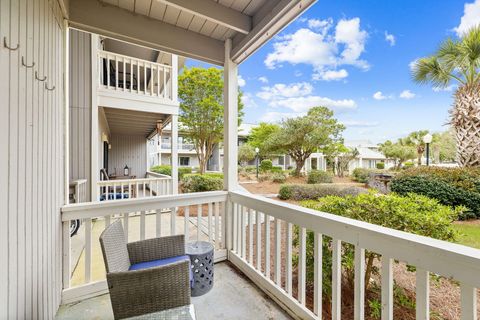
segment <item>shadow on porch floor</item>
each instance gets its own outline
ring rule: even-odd
[[[215,263],[215,283],[213,289],[208,293],[203,296],[192,298],[192,302],[195,306],[196,314],[198,320],[209,319],[236,319],[240,320],[263,319],[273,319],[278,320],[287,319],[291,319],[277,304],[268,297],[239,271],[234,268],[229,262]],[[76,303],[61,306],[56,317],[57,320],[62,320],[103,319],[113,319],[109,296],[103,295]]]

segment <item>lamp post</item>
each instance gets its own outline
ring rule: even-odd
[[[423,141],[426,145],[426,165],[429,166],[430,146],[431,141],[432,143],[432,138],[433,138],[431,134],[427,133],[423,138]]]
[[[256,156],[256,177],[258,181],[259,171],[259,151],[260,151],[258,147],[255,148]]]

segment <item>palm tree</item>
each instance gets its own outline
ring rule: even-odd
[[[457,161],[461,167],[480,166],[480,74],[479,70],[480,64],[480,26],[475,26],[458,39],[449,38],[442,43],[434,55],[419,59],[414,65],[412,75],[415,81],[422,84],[431,83],[436,87],[445,88],[452,82],[458,82],[458,88],[454,95],[454,103],[450,113],[450,123],[455,131],[457,146]]]

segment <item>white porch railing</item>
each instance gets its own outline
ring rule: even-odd
[[[223,191],[175,195],[136,199],[124,199],[124,200],[67,205],[62,208],[63,235],[63,279],[64,289],[62,299],[64,304],[107,292],[104,264],[99,245],[98,236],[113,220],[121,219],[127,236],[127,241],[134,241],[169,235],[184,234],[187,240],[199,240],[213,242],[215,249],[215,261],[226,260],[224,220],[225,222],[225,203],[228,193]],[[70,220],[83,219],[85,227],[85,243],[82,254],[76,266],[70,265],[70,256],[75,248],[71,248],[71,240],[68,233]],[[190,223],[190,217],[195,217],[197,224]],[[207,228],[202,227],[204,219],[207,223]]]
[[[108,90],[126,92],[146,96],[156,97],[165,99],[172,100],[173,95],[171,79],[172,75],[172,67],[168,65],[140,59],[111,52],[98,50],[99,82],[100,87]]]
[[[106,201],[130,198],[139,198],[156,196],[172,194],[172,178],[168,176],[149,172],[147,174],[147,178],[137,179],[111,180],[97,181],[98,194],[98,201]]]
[[[70,188],[71,196],[70,196],[72,203],[81,203],[86,202],[87,198],[87,180],[85,179],[78,179],[80,180],[75,180],[70,183]]]
[[[364,319],[365,285],[364,281],[365,263],[365,249],[382,255],[381,282],[382,319],[393,319],[393,279],[392,266],[394,259],[416,266],[416,319],[430,319],[429,306],[429,273],[436,274],[459,281],[461,289],[461,319],[477,319],[477,290],[480,286],[480,250],[430,238],[390,229],[334,215],[316,211],[241,192],[231,192],[229,198],[232,203],[233,210],[230,224],[232,235],[229,259],[253,281],[291,313],[303,319],[320,319],[322,312],[322,236],[332,237],[332,319],[341,319],[341,274],[342,242],[355,245],[355,272],[354,319]],[[306,307],[306,230],[314,232],[314,308],[313,312]],[[292,242],[294,225],[299,228],[298,267],[298,298],[292,295]],[[274,259],[272,271],[270,256],[272,251]],[[261,261],[263,257],[265,262],[262,269]],[[282,253],[282,241],[285,247]],[[283,263],[285,272],[281,267]]]
[[[477,319],[477,290],[480,286],[480,250],[447,242],[394,230],[245,193],[217,191],[212,192],[68,205],[61,210],[64,232],[64,283],[63,302],[69,302],[106,292],[107,288],[104,280],[92,277],[93,265],[103,267],[103,261],[99,252],[97,236],[113,219],[122,219],[129,241],[170,234],[185,234],[187,240],[200,239],[213,242],[216,249],[215,256],[217,262],[227,258],[294,317],[305,319],[320,319],[322,312],[322,236],[332,237],[332,319],[341,319],[342,242],[354,245],[355,284],[354,305],[355,319],[364,319],[364,296],[365,250],[377,253],[382,256],[381,283],[382,319],[393,319],[393,262],[398,260],[416,267],[416,309],[417,319],[429,319],[429,274],[436,274],[459,281],[461,291],[461,319]],[[86,219],[84,257],[79,261],[82,282],[73,283],[70,278],[70,239],[68,232],[69,221],[73,219]],[[307,296],[306,269],[307,231],[314,233],[314,250],[313,311],[306,307]],[[298,254],[297,295],[293,289],[293,253]],[[294,226],[299,230],[299,244],[297,248],[292,247]],[[163,232],[162,225],[167,226],[168,232]]]

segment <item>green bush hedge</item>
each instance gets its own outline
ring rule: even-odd
[[[172,174],[172,170],[171,166],[167,165],[159,165],[150,168],[150,171],[157,173],[166,175],[171,176]],[[180,181],[185,174],[189,174],[192,173],[192,168],[188,167],[179,167],[178,170],[178,180]]]
[[[260,161],[260,165],[259,169],[264,172],[271,171],[273,167],[272,161],[268,159],[267,159]]]
[[[223,177],[219,177],[218,174],[213,175],[214,174],[202,174],[204,175],[196,174],[189,174],[184,176],[182,180],[181,189],[182,187],[182,192],[187,193],[200,192],[222,190],[223,188]]]
[[[380,162],[376,163],[376,169],[380,169],[381,170],[385,169],[385,163],[383,162]]]
[[[283,200],[294,200],[298,201],[305,200],[312,200],[331,195],[343,196],[350,195],[356,195],[367,192],[367,190],[363,188],[352,186],[345,186],[330,184],[285,184],[280,187],[279,194],[279,198]]]
[[[308,172],[307,181],[308,184],[331,183],[333,182],[333,177],[331,173],[319,170],[312,170]]]
[[[277,172],[273,173],[271,178],[273,183],[285,183],[286,181],[286,175],[281,172]]]
[[[453,241],[457,236],[451,224],[459,212],[441,204],[437,201],[424,196],[413,194],[402,196],[396,194],[380,195],[369,192],[369,193],[346,197],[328,196],[315,201],[304,201],[301,205],[308,208],[375,224],[394,229],[443,240]],[[342,270],[347,282],[353,285],[354,270],[354,245],[342,243]],[[331,238],[323,237],[323,284],[331,284],[332,257],[331,252]],[[310,284],[313,280],[314,266],[314,232],[307,232],[307,254],[306,258],[307,264],[307,280]],[[366,266],[375,266],[374,260],[380,258],[376,253],[366,251]],[[366,268],[366,278],[365,283],[369,285],[372,275],[378,274],[378,268]],[[328,285],[323,287],[324,297],[329,297],[332,288]],[[298,244],[298,228],[295,233],[294,244]]]
[[[463,206],[467,209],[458,217],[461,219],[468,219],[477,217],[480,217],[480,193],[470,191],[457,187],[454,185],[435,177],[421,175],[415,176],[410,176],[397,176],[391,183],[390,187],[392,191],[402,195],[410,193],[414,193],[426,196],[437,200],[442,204],[452,207]]]
[[[352,176],[353,180],[362,183],[367,183],[368,181],[369,175],[372,171],[373,170],[362,168],[355,168],[352,173]]]

